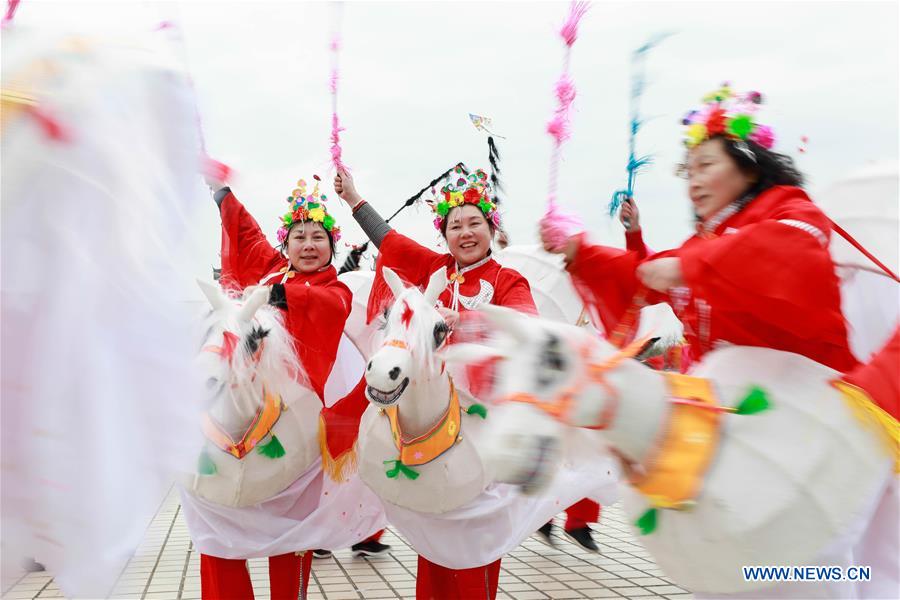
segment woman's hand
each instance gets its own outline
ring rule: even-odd
[[[334,179],[334,187],[336,194],[348,204],[351,209],[355,208],[362,200],[356,189],[352,176],[344,170],[339,170]]]
[[[204,179],[206,183],[209,187],[213,194],[217,192],[226,186],[226,184],[218,179],[207,174],[205,174]]]
[[[444,307],[438,307],[437,309],[443,318],[448,327],[452,330],[458,325],[460,316],[458,312]]]
[[[684,284],[683,275],[680,263],[680,259],[676,257],[667,257],[645,262],[637,268],[637,276],[645,286],[656,291],[663,292],[667,292],[670,288],[680,286]]]
[[[639,231],[641,229],[639,211],[633,199],[629,199],[622,203],[619,215],[619,218],[626,230],[626,231],[631,232]]]

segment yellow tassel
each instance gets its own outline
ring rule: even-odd
[[[900,473],[900,423],[893,417],[876,404],[862,388],[841,380],[833,380],[831,384],[843,394],[845,400],[858,421],[869,428],[873,428],[882,440],[888,453],[893,455],[896,473]]]
[[[322,458],[323,471],[334,481],[340,483],[347,481],[352,474],[356,471],[358,466],[357,446],[355,442],[352,447],[334,459],[331,454],[327,445],[326,428],[324,419],[320,414],[318,432],[320,451]]]

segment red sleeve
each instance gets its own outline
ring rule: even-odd
[[[607,337],[611,334],[631,305],[637,293],[642,292],[646,294],[646,301],[650,303],[666,301],[666,297],[646,289],[637,279],[636,270],[641,261],[636,251],[587,244],[581,235],[575,259],[567,266],[576,289],[584,304],[595,307]]]
[[[304,284],[285,284],[285,297],[287,305],[286,316],[287,327],[294,337],[299,357],[313,388],[320,398],[324,398],[324,387],[335,361],[337,350],[346,320],[351,312],[352,293],[346,285],[338,281],[322,285],[309,286]]]
[[[698,241],[678,251],[685,282],[695,296],[707,302],[718,317],[732,322],[757,323],[776,328],[793,337],[846,347],[846,332],[840,307],[839,285],[828,250],[815,236],[795,226],[769,219],[740,228],[736,233],[712,239]],[[783,212],[784,218],[803,216],[805,222],[815,223],[815,209],[812,213],[802,214]]]
[[[900,418],[900,328],[898,328],[885,346],[876,354],[872,358],[868,364],[861,365],[843,377],[845,381],[864,389],[878,406],[892,416],[894,420]]]
[[[383,311],[385,306],[391,303],[393,298],[392,293],[383,278],[383,268],[388,267],[395,271],[404,282],[417,286],[424,286],[435,269],[435,265],[440,262],[444,255],[439,254],[425,247],[392,229],[383,239],[379,248],[379,253],[376,263],[376,274],[370,294],[367,309],[367,323],[371,322],[374,317]]]
[[[515,270],[502,267],[500,274],[498,284],[494,299],[493,304],[512,308],[520,312],[537,316],[538,312],[527,279]]]
[[[222,228],[221,250],[222,270],[221,280],[223,287],[237,287],[241,289],[247,286],[256,284],[281,263],[286,261],[282,255],[272,247],[255,220],[230,191],[221,202],[220,209]]]
[[[642,259],[646,257],[649,252],[642,237],[642,230],[639,229],[635,231],[625,231],[626,247],[627,250],[637,252],[638,258]]]

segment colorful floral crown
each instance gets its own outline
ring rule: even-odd
[[[326,231],[330,232],[334,242],[340,241],[340,228],[336,226],[334,217],[328,214],[325,204],[327,198],[325,194],[320,195],[319,188],[320,177],[314,175],[315,184],[311,194],[306,195],[306,182],[301,178],[297,183],[297,187],[287,199],[291,209],[281,217],[282,226],[277,230],[277,239],[279,243],[284,243],[292,226],[298,222],[313,221],[321,224]]]
[[[471,204],[480,208],[487,220],[496,227],[500,228],[500,216],[496,205],[491,199],[491,188],[487,175],[483,170],[479,169],[467,176],[461,167],[457,166],[450,174],[451,181],[442,188],[440,199],[432,205],[432,209],[436,215],[434,222],[435,229],[440,230],[451,209],[466,204]]]
[[[756,121],[756,113],[763,101],[762,95],[755,91],[740,95],[735,94],[728,83],[723,83],[719,89],[707,95],[702,99],[704,106],[686,114],[682,122],[686,126],[684,143],[690,149],[715,136],[724,136],[735,140],[752,141],[768,150],[774,146],[774,134],[771,128]]]

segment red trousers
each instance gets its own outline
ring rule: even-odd
[[[466,569],[449,569],[433,563],[419,555],[418,562],[416,584],[416,600],[495,600],[498,588],[501,559],[484,566]]]
[[[565,510],[567,517],[564,530],[569,531],[583,528],[588,526],[588,523],[595,523],[599,522],[601,508],[599,504],[589,499],[585,498]]]
[[[201,595],[203,600],[254,600],[254,595],[246,559],[227,559],[201,554]],[[300,554],[290,553],[269,557],[270,600],[289,600],[306,599],[312,561],[312,551]]]

